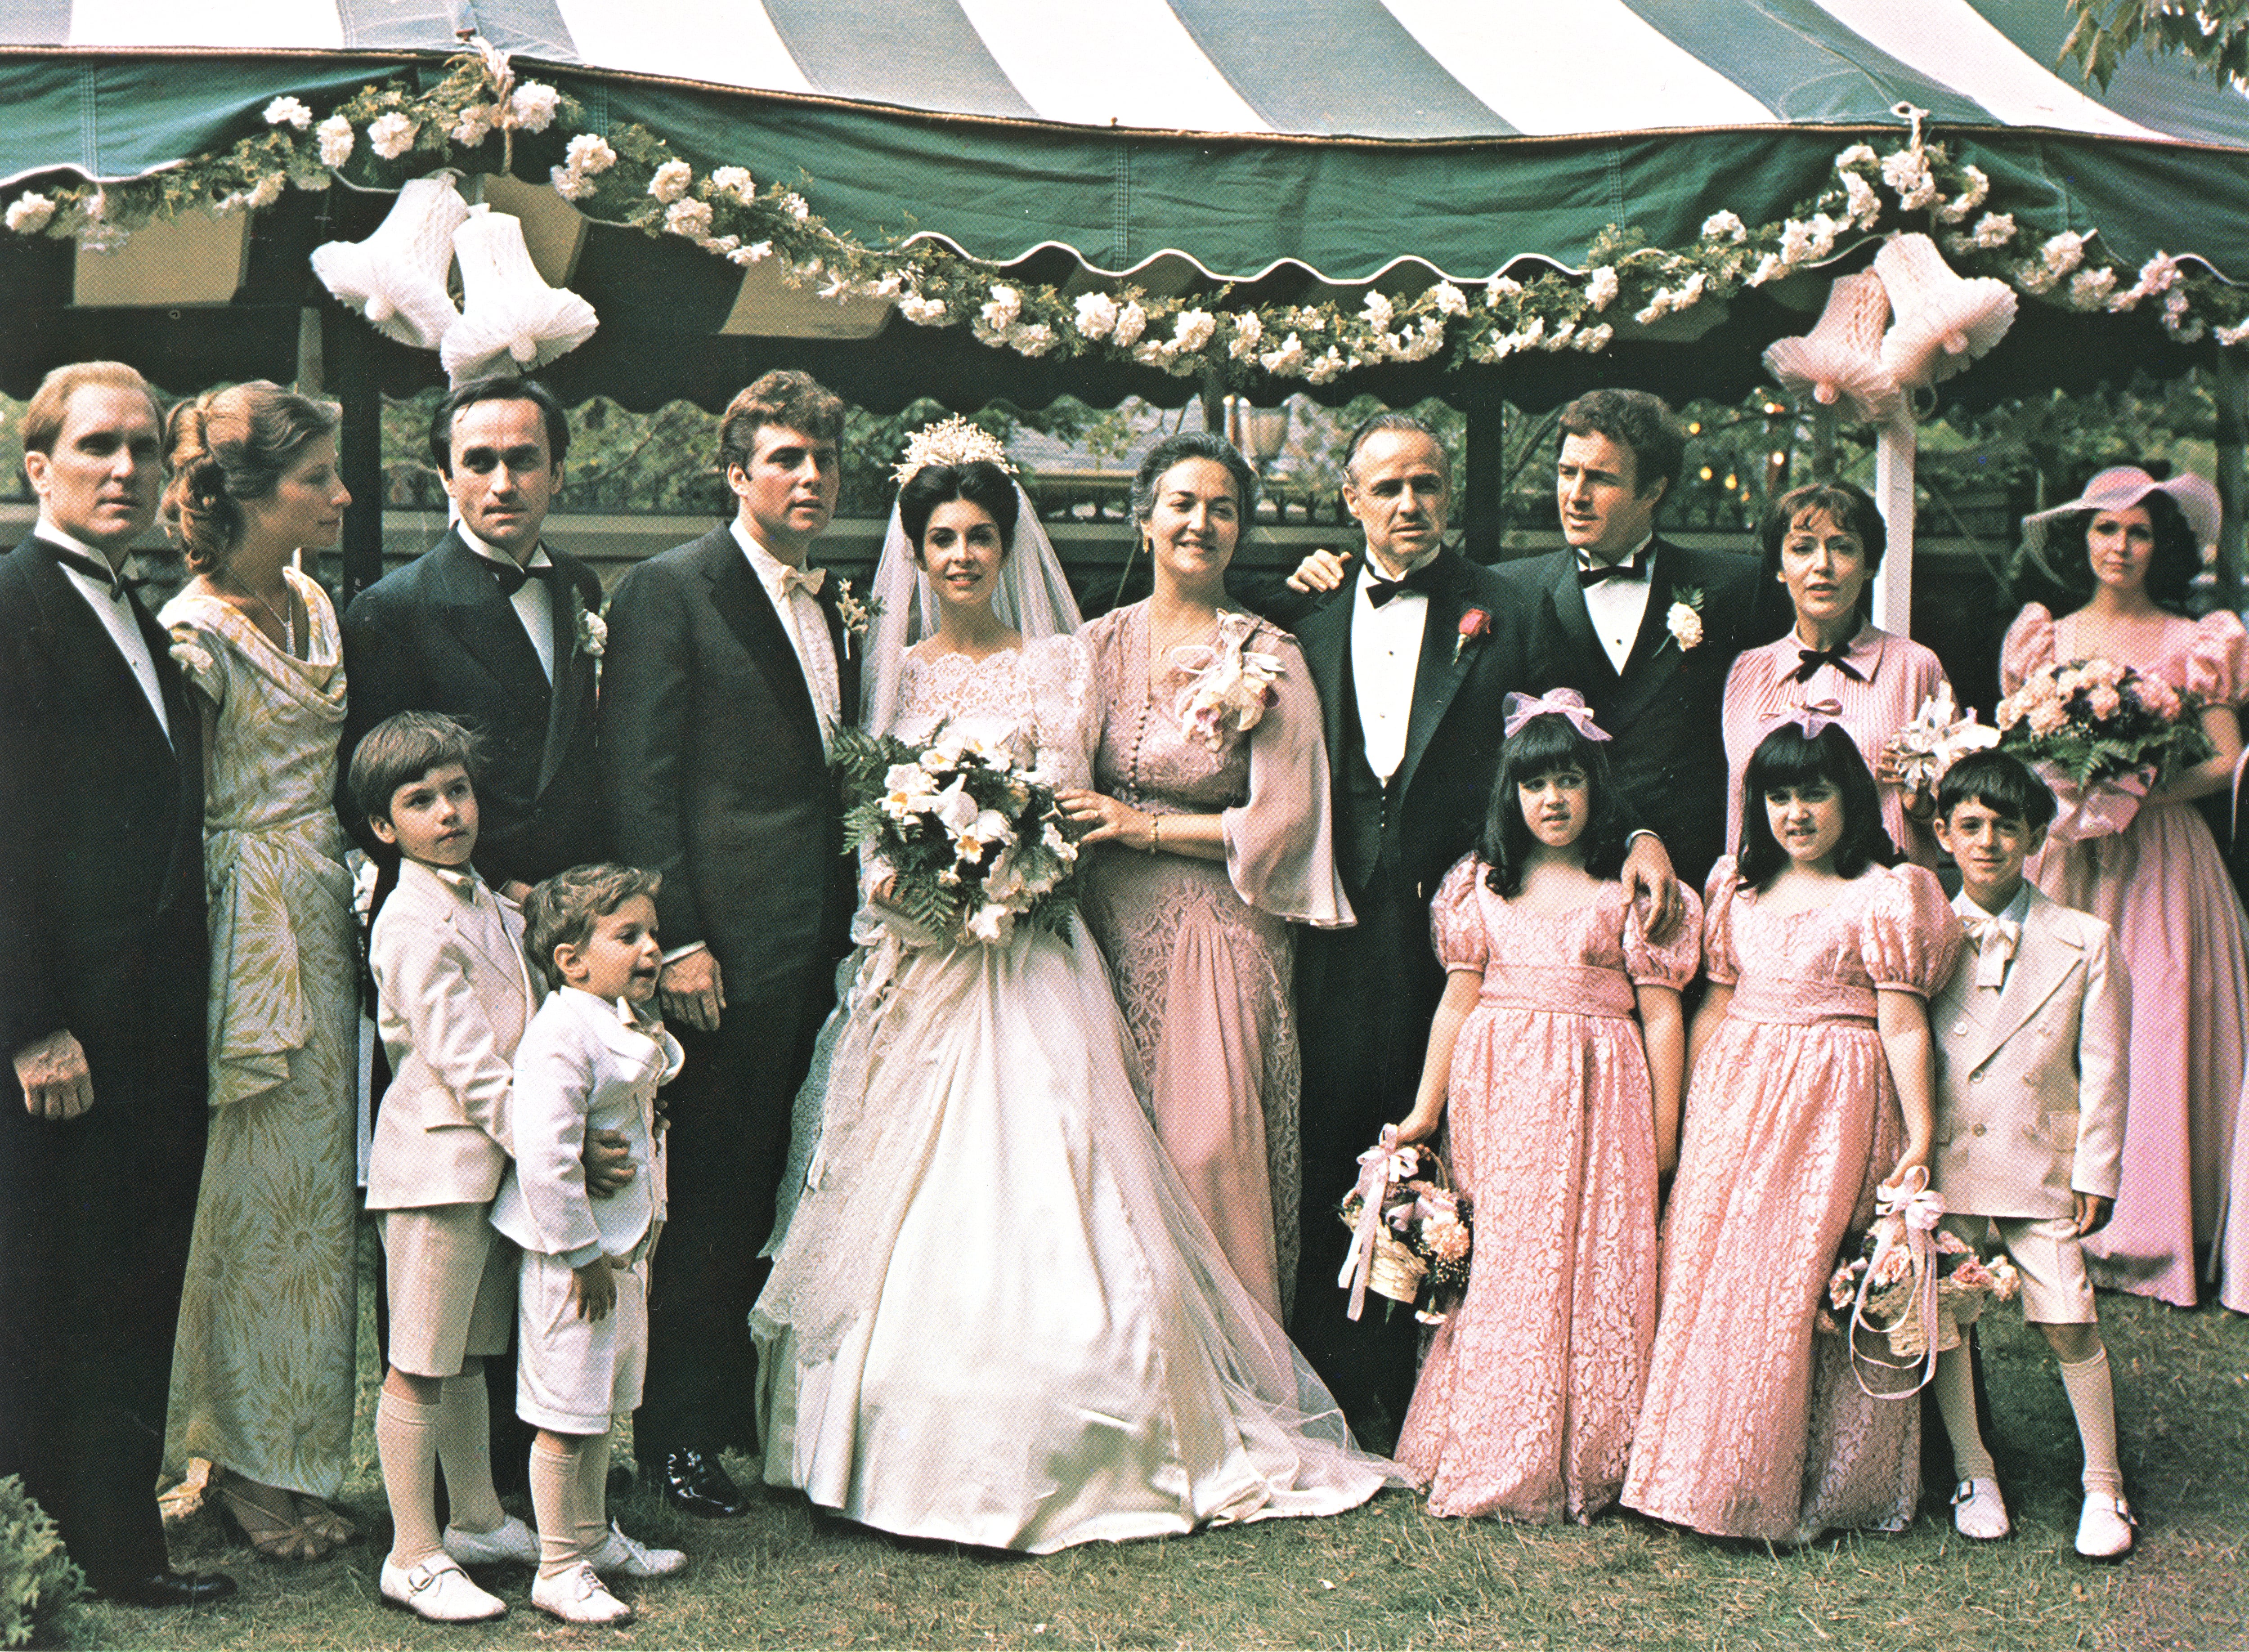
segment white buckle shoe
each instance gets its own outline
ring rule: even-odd
[[[2133,1529],[2136,1524],[2124,1498],[2103,1492],[2087,1494],[2074,1544],[2077,1554],[2088,1559],[2111,1560],[2123,1558],[2132,1551],[2135,1542]]]
[[[541,1557],[538,1538],[526,1524],[517,1517],[506,1516],[500,1525],[488,1532],[472,1532],[449,1525],[443,1535],[442,1543],[446,1553],[464,1566],[489,1566],[512,1562],[536,1565]]]
[[[613,1521],[607,1538],[601,1549],[589,1557],[588,1562],[598,1575],[650,1579],[670,1575],[685,1566],[687,1556],[680,1550],[649,1547],[623,1533],[619,1525]]]
[[[1956,1530],[1964,1537],[1977,1541],[1993,1541],[2007,1537],[2012,1525],[1996,1480],[1986,1476],[1960,1480],[1952,1498]]]
[[[553,1577],[536,1577],[531,1587],[530,1600],[534,1607],[564,1621],[586,1624],[614,1624],[630,1621],[634,1609],[613,1595],[602,1582],[589,1564],[582,1560],[569,1570]]]
[[[402,1569],[386,1557],[380,1566],[379,1588],[383,1598],[427,1621],[442,1623],[478,1622],[505,1617],[509,1608],[505,1601],[478,1587],[449,1555]]]

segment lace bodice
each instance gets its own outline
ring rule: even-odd
[[[978,661],[955,652],[928,658],[909,655],[900,671],[898,706],[885,732],[913,743],[929,740],[941,725],[956,733],[976,733],[1008,746],[1018,761],[1035,767],[1057,788],[1087,786],[1091,779],[1091,747],[1100,723],[1090,651],[1076,635],[1060,635],[1034,641]]]

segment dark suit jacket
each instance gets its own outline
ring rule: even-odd
[[[1745,555],[1683,548],[1658,537],[1646,616],[1622,672],[1617,671],[1592,628],[1572,550],[1503,565],[1501,574],[1522,595],[1530,616],[1530,678],[1537,692],[1565,685],[1583,693],[1599,725],[1613,738],[1606,754],[1631,813],[1661,836],[1679,877],[1697,890],[1723,848],[1728,778],[1720,711],[1724,685],[1733,657],[1751,643],[1758,562]],[[1689,589],[1700,589],[1703,640],[1692,650],[1682,650],[1667,628],[1668,609]]]
[[[340,811],[364,847],[378,850],[347,794],[350,759],[365,733],[394,713],[410,709],[441,712],[460,720],[480,735],[478,869],[492,884],[534,883],[574,865],[606,857],[606,835],[598,798],[595,660],[579,646],[577,614],[602,608],[599,577],[581,561],[547,546],[548,555],[566,576],[553,582],[554,682],[551,686],[510,600],[456,531],[450,531],[430,551],[364,590],[352,603],[342,623],[350,695],[338,774]]]
[[[847,950],[853,875],[841,841],[839,793],[827,768],[811,693],[777,612],[729,529],[723,527],[638,565],[619,582],[610,604],[604,684],[603,789],[617,854],[665,876],[657,905],[665,949],[700,941],[717,955],[729,996],[786,979]],[[858,659],[847,650],[830,581],[820,595],[836,657],[846,723],[858,716]]]

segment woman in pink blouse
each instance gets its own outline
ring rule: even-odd
[[[1796,616],[1791,630],[1771,644],[1745,650],[1734,660],[1724,691],[1722,715],[1730,769],[1727,843],[1737,853],[1742,838],[1742,774],[1762,733],[1792,709],[1813,709],[1843,726],[1879,781],[1883,826],[1902,854],[1921,865],[1936,864],[1936,847],[1925,824],[1929,799],[1909,799],[1881,762],[1883,744],[1946,685],[1942,665],[1928,647],[1875,628],[1862,613],[1862,594],[1883,558],[1886,527],[1872,498],[1853,484],[1836,482],[1803,485],[1783,495],[1768,513],[1760,531],[1766,577],[1786,587]]]

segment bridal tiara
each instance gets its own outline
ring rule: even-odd
[[[894,480],[903,486],[918,471],[929,465],[959,465],[979,461],[994,464],[1013,478],[1019,472],[999,438],[957,414],[923,429],[909,437],[903,459],[893,469]]]

